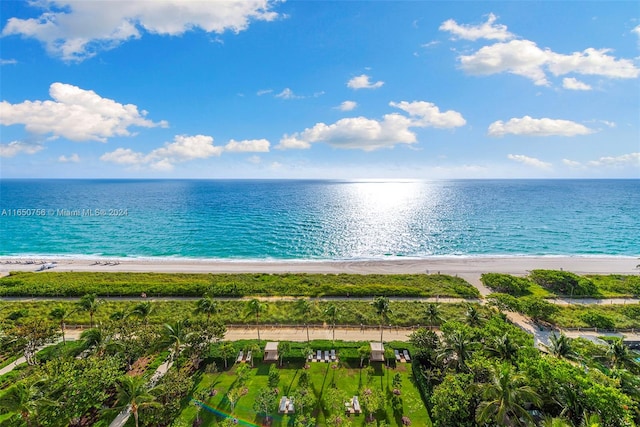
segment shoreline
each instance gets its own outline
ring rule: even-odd
[[[238,260],[165,258],[159,259],[147,258],[141,259],[121,258],[75,257],[0,256],[0,274],[5,275],[12,271],[34,271],[40,267],[41,259],[57,265],[48,271],[119,272],[194,273],[309,273],[332,274],[346,273],[359,274],[402,274],[439,273],[453,275],[475,274],[493,272],[526,275],[528,271],[535,269],[549,269],[570,271],[579,274],[640,274],[640,258],[631,256],[519,256],[473,256],[367,260]]]

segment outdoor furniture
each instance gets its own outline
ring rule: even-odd
[[[331,355],[331,359],[332,361],[336,361],[336,354],[335,349],[332,349],[330,355]]]
[[[327,362],[329,362],[329,352],[330,351],[326,350],[324,352],[324,360]]]
[[[361,413],[361,410],[357,395],[356,397],[355,395],[352,400],[353,404],[353,408],[355,413]]]
[[[396,361],[401,361],[401,357],[398,350],[394,350]]]
[[[244,352],[241,350],[239,353],[236,361],[238,362],[242,362],[244,357]]]
[[[372,361],[379,362],[383,362],[385,361],[384,354],[384,347],[382,343],[380,342],[370,342],[371,353],[370,360]]]
[[[406,361],[411,361],[411,360],[408,350],[404,349],[406,350],[403,350],[404,357]]]
[[[270,361],[277,361],[279,357],[278,354],[278,342],[267,342],[265,346],[264,352],[264,356],[263,360],[267,362]]]
[[[318,362],[322,361],[322,352],[321,350],[317,350],[317,353],[316,358]]]
[[[287,398],[288,397],[284,396],[280,399],[279,408],[279,413],[284,413],[286,409],[287,403]]]
[[[307,359],[309,360],[307,361],[315,361],[314,358],[313,354],[309,354]]]
[[[245,362],[251,362],[252,356],[252,352],[250,351],[248,351],[245,359]]]

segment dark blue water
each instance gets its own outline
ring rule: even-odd
[[[470,255],[619,255],[636,256],[640,254],[640,180],[500,180],[422,181],[235,181],[163,180],[0,180],[0,255],[74,255],[120,257],[174,257],[240,259],[377,259],[391,257],[416,257]]]

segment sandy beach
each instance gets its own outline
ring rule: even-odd
[[[599,273],[606,274],[640,274],[640,257],[611,257],[513,256],[511,257],[440,257],[418,259],[406,259],[359,261],[241,261],[172,259],[103,259],[99,260],[75,258],[47,258],[45,262],[56,263],[55,267],[49,271],[83,271],[193,273],[239,273],[243,272],[280,273],[345,273],[366,274],[439,273],[453,275],[476,275],[486,272],[500,272],[524,276],[531,269],[561,269],[581,274]],[[0,273],[5,275],[11,271],[36,271],[43,260],[35,258],[0,257]]]

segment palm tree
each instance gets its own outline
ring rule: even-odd
[[[172,356],[173,360],[176,360],[184,345],[193,333],[188,331],[184,321],[177,321],[172,324],[164,324],[163,326],[161,342],[164,347],[173,347],[172,352]]]
[[[89,312],[90,318],[90,326],[92,329],[94,324],[93,322],[95,313],[96,313],[100,305],[105,302],[103,299],[97,299],[96,294],[85,294],[80,300],[78,304],[80,310]]]
[[[261,301],[255,298],[247,302],[246,309],[248,315],[254,315],[256,319],[256,324],[258,336],[258,341],[260,341],[260,335],[259,322],[260,314],[266,310],[266,304],[261,302]]]
[[[439,309],[439,305],[434,303],[428,303],[425,312],[425,316],[427,321],[429,325],[430,330],[432,330],[433,326],[437,325],[441,323],[442,319]]]
[[[307,341],[310,342],[309,333],[308,317],[312,310],[312,306],[308,299],[297,299],[295,303],[295,308],[297,313],[301,315],[304,320],[305,318],[305,323],[307,335]]]
[[[375,298],[372,304],[377,313],[380,318],[381,344],[383,340],[383,324],[385,320],[388,320],[388,315],[392,313],[392,311],[390,307],[390,303],[389,298],[381,296]]]
[[[476,307],[472,305],[468,305],[467,308],[465,315],[467,324],[472,327],[479,326],[481,322],[481,317],[479,312]]]
[[[336,305],[332,303],[331,303],[325,308],[324,313],[331,320],[332,330],[332,340],[335,344],[335,327],[336,319],[338,315],[339,311]]]
[[[145,379],[141,376],[123,376],[117,385],[117,405],[115,409],[119,409],[123,410],[127,408],[133,413],[136,427],[139,427],[139,410],[150,407],[158,407],[162,405],[155,401],[155,396],[151,394],[146,385]]]
[[[508,426],[521,425],[521,418],[532,421],[531,414],[520,404],[528,402],[539,405],[543,402],[540,397],[529,385],[522,385],[525,381],[525,377],[520,374],[514,373],[512,366],[508,364],[491,368],[492,378],[490,383],[473,384],[478,390],[482,400],[476,414],[477,421],[482,424],[494,421],[500,426]]]
[[[449,334],[444,337],[444,345],[439,354],[437,359],[446,361],[447,364],[455,366],[456,371],[460,372],[467,369],[466,362],[471,356],[477,345],[477,343],[472,341],[468,334],[462,330],[455,330],[453,333]]]
[[[66,345],[66,339],[65,335],[66,325],[66,321],[71,314],[75,312],[75,310],[71,310],[68,308],[60,304],[49,313],[50,318],[59,322],[62,335],[63,345]]]
[[[541,425],[541,427],[573,427],[573,424],[568,420],[564,418],[556,418],[558,417],[550,418],[550,417],[544,419]]]
[[[81,332],[80,339],[84,341],[84,345],[87,349],[91,348],[95,348],[97,354],[101,354],[104,350],[106,346],[108,340],[106,335],[101,328],[92,328]]]
[[[597,414],[589,414],[585,412],[583,416],[583,419],[581,425],[580,423],[580,427],[602,427],[603,425],[602,421],[599,415]]]
[[[551,344],[543,346],[548,350],[548,353],[558,358],[563,358],[569,360],[575,360],[579,355],[573,350],[571,339],[567,337],[563,332],[559,335],[553,333],[549,338]]]
[[[142,302],[136,305],[132,310],[130,314],[139,318],[143,322],[145,329],[148,324],[148,319],[151,314],[154,310],[154,308],[151,302],[145,301],[147,302]]]
[[[609,345],[606,351],[606,355],[612,367],[617,369],[624,368],[631,368],[631,370],[635,370],[638,366],[635,360],[638,356],[635,352],[631,350],[626,346],[621,338],[609,342]]]
[[[28,427],[32,426],[32,417],[36,414],[39,407],[43,403],[42,398],[42,393],[36,384],[28,385],[23,382],[18,382],[5,391],[0,397],[0,413],[9,412],[18,413]]]
[[[506,333],[499,337],[494,337],[491,342],[491,344],[485,349],[489,354],[501,360],[506,361],[511,361],[514,357],[519,348],[519,346],[513,341],[508,333]]]
[[[216,302],[212,297],[207,295],[202,298],[196,302],[196,306],[195,313],[198,314],[207,314],[207,324],[211,323],[210,322],[211,315],[219,312],[218,304]]]

